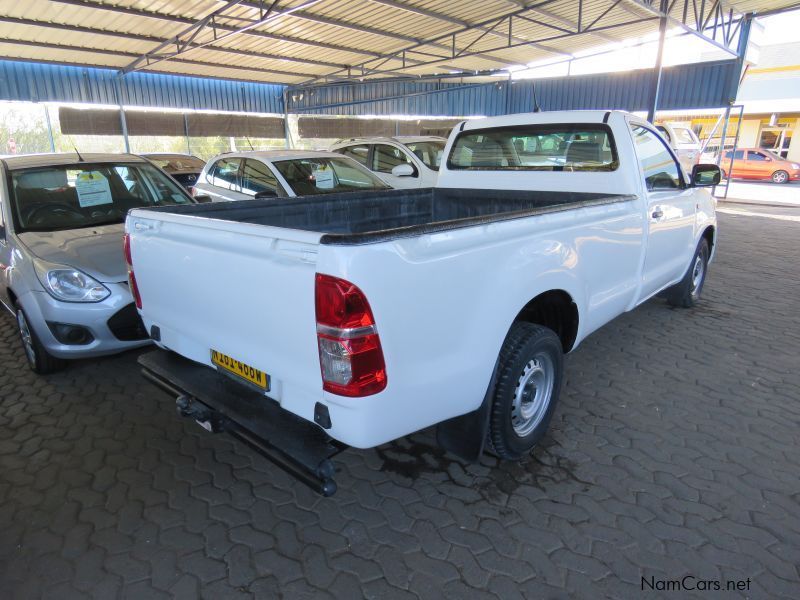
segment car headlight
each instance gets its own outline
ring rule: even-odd
[[[52,264],[36,260],[34,264],[37,275],[45,290],[55,299],[68,302],[100,302],[109,296],[111,292],[100,282],[83,272],[68,266]]]
[[[792,168],[798,170],[796,169],[800,169],[800,164],[794,163],[791,164]]]

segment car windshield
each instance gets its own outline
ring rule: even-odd
[[[201,172],[206,163],[197,157],[176,155],[177,156],[146,156],[149,160],[169,173],[185,171]]]
[[[144,163],[78,163],[44,168],[19,169],[11,171],[12,195],[12,210],[20,231],[50,231],[67,230],[101,225],[122,223],[131,208],[193,203],[191,199],[180,186],[152,165]]]
[[[273,163],[297,196],[301,196],[361,190],[389,189],[389,187],[364,167],[352,160],[344,157],[315,157],[277,161]]]
[[[419,141],[421,142],[405,143],[406,147],[412,152],[429,168],[433,170],[438,170],[440,166],[443,153],[446,144],[442,141]]]

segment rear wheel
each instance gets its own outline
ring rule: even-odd
[[[27,360],[29,366],[36,374],[45,374],[54,372],[61,369],[66,365],[66,361],[52,356],[48,353],[39,340],[26,315],[21,307],[17,304],[16,311],[16,316],[18,331]]]
[[[782,170],[778,170],[772,174],[771,178],[774,183],[785,183],[789,181],[789,176],[787,172]]]
[[[500,458],[515,460],[527,454],[545,434],[559,397],[563,373],[563,351],[561,341],[553,331],[545,327],[529,323],[520,322],[513,325],[501,349],[497,382],[494,389],[489,431],[490,446]]]
[[[693,258],[689,268],[682,280],[668,291],[667,300],[670,305],[677,307],[690,308],[694,306],[699,302],[707,272],[709,253],[709,247],[706,239],[702,239],[699,244]]]

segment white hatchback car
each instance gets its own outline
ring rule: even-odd
[[[206,195],[213,201],[231,201],[270,197],[295,197],[337,192],[358,191],[389,188],[386,184],[357,162],[333,152],[280,150],[276,151],[252,151],[219,155],[208,161],[192,190],[194,197]]]
[[[392,187],[402,189],[434,187],[438,178],[438,170],[447,139],[433,136],[400,136],[388,138],[381,137],[365,138],[354,138],[336,143],[331,147],[331,151],[345,155],[361,163]]]

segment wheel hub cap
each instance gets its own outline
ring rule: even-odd
[[[521,437],[525,437],[533,431],[542,421],[549,405],[553,389],[554,377],[554,369],[552,361],[548,355],[542,353],[536,355],[528,362],[519,378],[515,391],[511,414],[512,425],[516,434]]]
[[[705,267],[702,257],[698,255],[696,258],[692,274],[692,288],[691,292],[693,296],[696,296],[698,293],[703,280]]]

